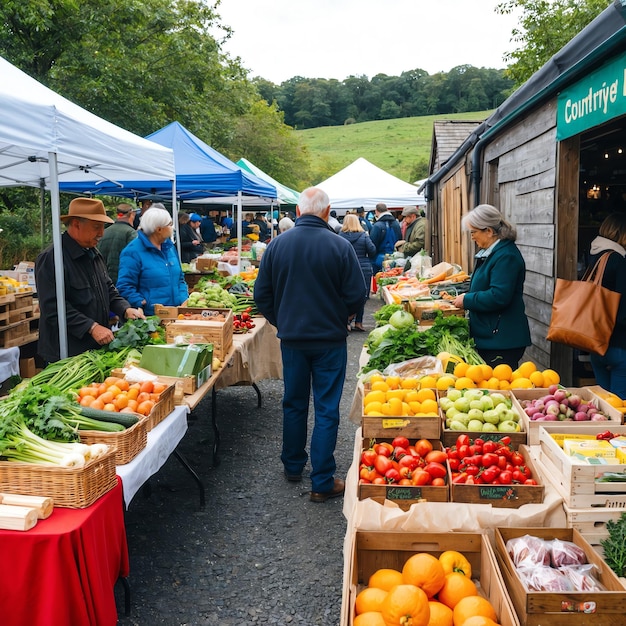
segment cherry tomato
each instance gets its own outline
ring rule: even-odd
[[[494,453],[484,453],[482,456],[482,463],[485,468],[489,468],[490,467],[498,464],[498,456]]]
[[[468,465],[465,470],[466,473],[471,476],[475,476],[479,474],[480,468],[476,465]]]
[[[523,483],[526,479],[526,478],[523,473],[516,468],[512,473],[512,478],[513,482],[519,483]]]
[[[512,472],[508,470],[506,470],[501,472],[497,478],[497,482],[500,484],[511,484],[512,480]]]
[[[498,467],[502,470],[504,470],[505,469],[507,464],[507,460],[505,456],[501,455],[499,455],[498,458]]]
[[[520,452],[513,452],[511,456],[511,460],[512,464],[516,466],[520,466],[524,464],[525,460],[523,456]]]
[[[406,449],[409,448],[410,443],[408,439],[403,436],[399,436],[394,438],[391,445],[395,448],[398,447]]]
[[[470,442],[470,437],[466,434],[462,434],[457,437],[456,443],[456,447],[458,448],[462,446],[467,445],[469,446]]]
[[[470,450],[469,445],[465,444],[460,445],[462,446],[457,446],[458,456],[461,459],[463,459],[469,456],[470,456]]]
[[[507,446],[511,444],[511,437],[507,435],[508,436],[501,437],[499,441],[500,444]]]
[[[484,440],[480,438],[476,438],[474,441],[474,446],[478,449],[482,450],[484,446]]]
[[[448,461],[451,471],[455,472],[459,469],[461,461],[457,458],[450,458],[452,459],[448,459]]]
[[[499,468],[494,465],[488,467],[483,471],[481,475],[485,483],[490,484],[494,482],[497,478],[500,472]]]
[[[465,484],[467,481],[469,476],[466,472],[462,472],[457,474],[457,475],[452,477],[452,482],[455,484]]]
[[[496,450],[498,446],[495,441],[491,440],[488,440],[484,442],[483,447],[483,454],[488,453],[494,453]]]

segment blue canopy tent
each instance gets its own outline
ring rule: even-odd
[[[280,183],[245,158],[241,158],[237,163],[238,166],[255,176],[272,185],[276,188],[278,196],[279,203],[295,206],[298,202],[300,193]]]
[[[244,170],[197,137],[177,122],[173,122],[167,126],[146,137],[146,139],[172,149],[174,153],[176,180],[176,199],[181,200],[237,196],[238,201],[237,237],[241,243],[241,214],[242,196],[252,196],[265,198],[269,201],[277,198],[277,192],[275,187]],[[71,179],[62,177],[59,186],[62,191],[90,195],[94,194],[141,198],[146,196],[172,199],[172,188],[159,180],[140,180],[136,179],[114,180],[94,179],[93,174],[85,173],[84,180],[77,180],[75,172]],[[177,203],[173,201],[174,213],[174,222],[177,226]]]

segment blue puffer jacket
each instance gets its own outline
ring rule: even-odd
[[[117,286],[119,292],[130,302],[132,307],[142,307],[146,315],[154,315],[154,304],[160,304],[166,306],[180,306],[188,297],[188,290],[177,253],[173,242],[169,239],[163,243],[159,251],[142,231],[138,231],[138,237],[124,248],[120,256],[120,263]]]
[[[356,253],[367,284],[371,278],[372,270],[372,261],[376,256],[376,247],[367,233],[358,231],[360,232],[339,232],[340,236],[344,238],[351,243]]]

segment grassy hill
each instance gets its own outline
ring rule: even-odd
[[[316,128],[296,131],[300,138],[309,150],[314,178],[314,183],[320,182],[361,157],[403,180],[410,182],[411,173],[419,161],[429,161],[432,143],[433,124],[435,120],[464,120],[481,121],[487,118],[491,111],[456,114],[427,116],[367,122],[341,126]]]

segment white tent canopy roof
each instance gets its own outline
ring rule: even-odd
[[[59,178],[70,173],[69,178],[75,178],[86,169],[94,176],[112,180],[132,172],[140,176],[169,180],[174,177],[174,164],[172,151],[129,132],[96,116],[57,94],[0,57],[0,176],[0,186],[39,186],[43,178],[46,188],[50,188],[49,153],[56,153]]]
[[[353,209],[362,207],[366,210],[373,210],[377,203],[385,203],[388,208],[400,208],[407,205],[426,205],[425,197],[417,194],[417,187],[398,178],[377,167],[365,159],[361,157],[354,162],[324,181],[316,185],[328,194],[333,209]]]

